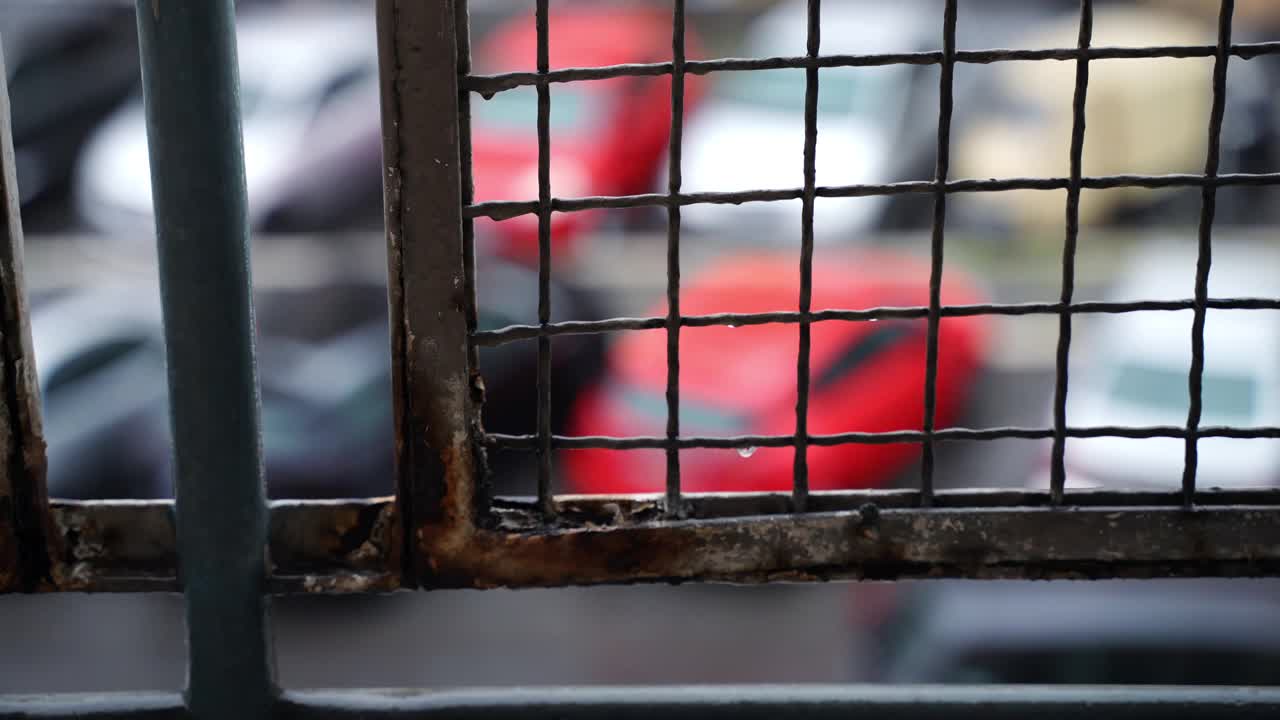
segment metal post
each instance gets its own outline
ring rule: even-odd
[[[44,474],[45,458],[23,275],[23,240],[5,68],[0,47],[0,592],[19,590],[28,592],[51,586],[53,568],[49,541],[52,537]]]
[[[186,696],[192,715],[201,718],[269,718],[275,691],[264,594],[268,519],[261,455],[248,258],[248,232],[232,0],[185,2],[136,1],[166,337],[176,478],[177,530],[181,577],[186,597],[189,662]]]

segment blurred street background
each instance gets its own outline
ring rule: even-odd
[[[1082,583],[953,582],[769,587],[647,587],[401,594],[382,598],[280,598],[273,607],[281,681],[286,687],[329,687],[766,682],[1119,682],[1280,683],[1280,591],[1269,581]],[[390,495],[392,447],[376,54],[372,2],[241,0],[238,32],[268,486],[275,499]],[[171,493],[166,395],[146,144],[132,3],[109,0],[0,0],[0,33],[11,100],[35,347],[44,405],[51,496],[86,499],[167,497]],[[184,678],[180,596],[0,597],[0,693],[178,688]],[[805,71],[776,70],[687,77],[681,171],[683,192],[801,188]],[[1205,162],[1213,58],[1093,61],[1082,171],[1087,175],[1202,173]],[[823,187],[933,179],[936,159],[939,69],[908,65],[820,71],[816,183]],[[1072,61],[957,65],[950,178],[1067,177],[1076,65]],[[667,192],[670,78],[642,77],[551,86],[552,194],[565,198]],[[1191,298],[1201,188],[1085,190],[1075,271],[1075,301]],[[948,198],[944,303],[1048,303],[1060,300],[1067,192],[959,193]],[[1178,425],[1186,422],[1191,313],[1075,317],[1069,425]],[[687,205],[681,211],[684,314],[796,309],[802,206],[787,202]],[[927,305],[932,195],[817,199],[814,309]],[[942,325],[938,426],[1051,426],[1058,320],[1056,315],[946,319]],[[667,212],[660,207],[553,215],[553,321],[665,315]],[[796,326],[688,329],[682,333],[682,430],[702,435],[793,432]],[[814,325],[812,432],[920,429],[925,345],[920,321]],[[665,337],[648,333],[560,336],[553,344],[553,423],[558,434],[653,435],[665,425]],[[1209,311],[1204,424],[1280,426],[1280,313]],[[670,60],[671,3],[552,1],[552,68]],[[1211,297],[1280,297],[1277,191],[1245,186],[1219,189]],[[472,171],[477,201],[537,199],[536,93],[526,88],[472,99]],[[689,59],[804,55],[804,0],[687,0]],[[480,329],[537,322],[537,219],[476,220]],[[822,54],[937,51],[941,46],[943,0],[825,0]],[[1280,58],[1230,61],[1221,173],[1280,172]],[[1075,47],[1078,1],[961,0],[959,49]],[[1216,0],[1097,0],[1093,45],[1212,45],[1216,40]],[[1179,442],[1101,439],[1067,443],[1068,487],[1176,488],[1182,471]],[[1048,446],[1035,440],[942,444],[936,474],[938,487],[1047,488]],[[532,0],[470,0],[475,73],[533,70],[535,41]],[[519,342],[481,351],[488,432],[533,433],[536,345]],[[815,489],[912,487],[920,481],[916,445],[812,449]],[[555,457],[558,491],[583,493],[660,491],[661,453],[581,451]],[[687,490],[723,491],[789,488],[790,450],[692,451],[682,457]],[[1201,440],[1201,486],[1274,486],[1280,477],[1280,440]],[[1280,40],[1280,2],[1238,0],[1235,42]],[[532,455],[492,454],[496,491],[520,496],[533,492]]]

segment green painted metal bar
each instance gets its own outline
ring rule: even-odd
[[[1034,717],[1038,720],[1062,718],[1187,720],[1194,718],[1270,719],[1280,715],[1280,688],[1086,686],[974,686],[757,685],[737,686],[530,688],[439,691],[401,689],[285,692],[275,708],[278,718],[528,718],[584,719],[667,718],[816,718],[991,720]],[[92,718],[96,720],[185,717],[178,696],[161,693],[76,695],[0,697],[0,718]]]
[[[1110,718],[1169,720],[1230,717],[1236,720],[1280,717],[1280,690],[1248,688],[1159,688],[1080,686],[752,686],[613,688],[525,688],[435,692],[423,691],[288,692],[284,695],[280,713],[282,718],[442,718],[482,720],[504,718],[571,720],[597,718],[613,720],[663,718],[731,718],[735,720],[793,718],[952,720],[971,718],[976,720]]]
[[[233,0],[174,2],[136,0],[166,339],[176,480],[176,530],[186,602],[189,663],[186,699],[193,716],[201,718],[269,718],[275,691],[265,595],[268,516],[262,467],[248,251],[247,206],[239,111]]]

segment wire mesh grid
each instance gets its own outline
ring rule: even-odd
[[[1052,505],[1064,503],[1065,471],[1064,449],[1067,438],[1173,438],[1186,440],[1181,502],[1189,508],[1196,498],[1197,441],[1202,438],[1280,438],[1280,427],[1201,426],[1207,310],[1280,309],[1280,300],[1264,298],[1210,298],[1208,290],[1217,189],[1221,187],[1280,185],[1280,173],[1218,173],[1229,60],[1280,53],[1280,42],[1233,44],[1231,34],[1234,0],[1221,0],[1215,45],[1191,46],[1093,47],[1093,0],[1080,1],[1078,41],[1075,48],[956,50],[960,0],[945,0],[941,20],[941,51],[850,55],[821,55],[821,1],[808,0],[805,56],[688,61],[685,56],[685,2],[673,0],[672,61],[550,70],[548,60],[548,0],[536,0],[537,71],[477,76],[462,68],[461,135],[470,135],[469,94],[487,97],[512,89],[534,85],[538,95],[538,200],[467,203],[462,212],[469,274],[474,268],[473,219],[503,220],[534,213],[538,218],[540,288],[537,323],[476,332],[474,297],[468,307],[472,358],[477,348],[536,338],[538,345],[537,433],[526,435],[487,434],[481,439],[489,447],[538,453],[538,505],[547,516],[556,512],[552,496],[552,452],[556,449],[663,449],[666,454],[665,500],[668,513],[679,516],[683,504],[679,450],[686,448],[794,447],[791,510],[803,511],[809,506],[808,447],[857,443],[919,443],[923,449],[918,504],[927,507],[935,501],[935,445],[941,441],[988,441],[1008,438],[1052,440],[1050,494]],[[735,192],[681,192],[681,161],[685,76],[782,68],[805,69],[803,187]],[[1096,59],[1213,58],[1212,101],[1203,174],[1084,176],[1082,169],[1090,62]],[[882,66],[896,64],[939,65],[936,172],[931,180],[836,186],[816,185],[818,75],[821,68]],[[668,193],[603,197],[555,198],[550,182],[550,89],[553,84],[631,76],[672,76]],[[952,179],[949,172],[955,66],[959,63],[987,64],[1013,61],[1072,61],[1076,66],[1068,176],[1000,179]],[[1073,315],[1192,310],[1188,416],[1184,426],[1127,427],[1121,426],[1071,427],[1066,416]],[[1200,187],[1202,191],[1194,297],[1179,301],[1075,302],[1075,267],[1083,189]],[[1047,303],[942,305],[948,197],[954,194],[1015,190],[1066,190],[1060,300]],[[730,204],[801,200],[800,289],[794,312],[681,315],[681,207],[707,203]],[[1058,315],[1052,427],[937,428],[936,424],[939,330],[942,318],[984,315],[1023,316]],[[896,195],[931,194],[933,201],[928,306],[812,309],[815,199]],[[811,325],[818,322],[862,322],[889,318],[926,319],[928,326],[922,430],[811,435],[808,428]],[[769,324],[797,324],[799,331],[794,434],[702,438],[682,435],[679,418],[680,334],[681,328]],[[649,206],[667,209],[666,315],[552,323],[549,293],[552,213]],[[550,420],[550,340],[558,335],[655,329],[666,330],[666,431],[661,437],[554,436]]]

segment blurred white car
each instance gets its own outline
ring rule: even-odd
[[[289,206],[307,200],[307,207],[324,207],[328,204],[299,197],[300,191],[328,187],[334,191],[333,205],[356,199],[366,184],[380,193],[376,39],[373,13],[366,7],[320,3],[313,6],[246,10],[237,20],[237,34],[246,174],[251,225],[262,228],[274,215],[292,210]],[[78,165],[75,191],[77,210],[91,225],[104,232],[129,237],[150,238],[152,227],[152,201],[144,111],[141,97],[137,97],[105,122],[91,139]],[[347,134],[369,135],[372,127],[372,149],[352,155],[348,148],[361,144]],[[320,159],[340,154],[325,168]]]
[[[690,118],[683,135],[682,190],[688,192],[794,188],[803,185],[805,69],[716,73],[711,97],[697,115]],[[819,71],[816,178],[819,187],[888,181],[895,170],[894,160],[909,154],[902,146],[912,94],[924,69],[913,65],[825,68]],[[913,52],[940,41],[940,16],[934,4],[905,1],[889,3],[850,0],[822,6],[821,55]],[[682,209],[682,221],[692,231],[725,234],[755,243],[799,244],[801,200],[788,201],[734,205],[692,205]],[[803,56],[806,50],[807,20],[806,2],[786,2],[757,19],[747,31],[744,57]],[[886,197],[819,199],[815,206],[815,240],[845,240],[873,223],[885,205]]]
[[[1129,313],[1092,317],[1090,326],[1081,321],[1081,342],[1073,344],[1066,424],[1072,427],[1117,426],[1185,426],[1188,412],[1193,314],[1192,310]],[[1280,312],[1268,310],[1210,310],[1206,318],[1201,427],[1216,426],[1254,427],[1280,425]],[[1065,458],[1068,487],[1082,488],[1179,489],[1184,465],[1185,440],[1175,438],[1132,439],[1111,437],[1067,440]],[[1265,439],[1201,438],[1198,442],[1197,487],[1273,487],[1280,479],[1280,441]],[[1117,301],[1186,299],[1194,296],[1196,247],[1164,244],[1137,253],[1132,268],[1114,292]],[[1274,272],[1280,257],[1274,250],[1248,245],[1215,247],[1209,286],[1210,298],[1280,298],[1280,280]],[[1033,486],[1048,487],[1048,443],[1041,468],[1032,479]]]

